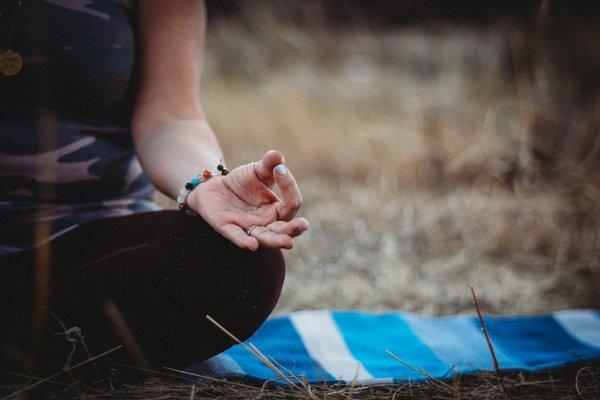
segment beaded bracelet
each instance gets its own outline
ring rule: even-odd
[[[179,208],[179,210],[187,213],[188,214],[196,214],[194,211],[190,210],[186,202],[188,196],[191,191],[197,186],[201,183],[209,179],[213,176],[212,172],[208,170],[204,170],[202,174],[194,177],[188,182],[186,183],[184,188],[180,190],[177,200],[176,198]],[[221,160],[216,168],[221,172],[222,177],[223,176],[227,175],[229,172],[223,165]]]

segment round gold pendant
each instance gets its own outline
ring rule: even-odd
[[[13,76],[19,73],[23,66],[23,61],[21,56],[16,52],[8,49],[0,54],[0,72],[7,76]]]

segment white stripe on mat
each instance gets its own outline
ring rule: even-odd
[[[468,317],[425,317],[403,312],[402,317],[422,343],[426,345],[437,357],[449,366],[454,366],[459,370],[484,370],[493,368],[493,361],[490,355],[488,346],[483,333]],[[519,367],[519,362],[507,356],[495,345],[495,352],[502,368]]]
[[[348,382],[355,380],[373,380],[373,376],[366,370],[363,364],[352,355],[338,327],[329,311],[317,310],[319,311],[302,311],[291,314],[289,318],[301,338],[309,355],[317,362],[331,375],[336,379],[342,380]]]
[[[562,311],[553,312],[553,317],[573,338],[586,345],[591,347],[600,348],[600,319],[592,310],[566,310]]]

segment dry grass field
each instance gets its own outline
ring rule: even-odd
[[[556,115],[546,104],[553,72],[542,64],[534,65],[535,77],[520,70],[520,58],[524,58],[524,33],[507,25],[475,28],[451,26],[411,27],[382,32],[359,28],[342,31],[282,24],[267,10],[249,10],[241,22],[217,21],[210,26],[202,92],[208,115],[224,149],[230,167],[258,159],[267,148],[281,149],[304,194],[302,213],[312,225],[287,255],[288,274],[278,312],[321,308],[394,309],[439,314],[473,311],[468,289],[472,285],[478,290],[487,313],[542,312],[571,307],[588,307],[600,304],[600,224],[600,188],[588,172],[600,144],[595,142],[581,163],[563,162],[547,180],[532,155],[532,126],[541,119],[551,124],[576,115]],[[598,108],[579,114],[576,129],[587,129],[598,120]]]

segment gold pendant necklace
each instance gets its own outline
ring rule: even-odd
[[[13,76],[19,73],[23,67],[23,59],[19,53],[11,49],[11,44],[14,30],[17,19],[23,0],[19,0],[11,26],[10,30],[6,27],[1,11],[0,14],[0,20],[6,36],[6,49],[0,55],[0,72],[6,76]]]
[[[22,69],[23,65],[23,61],[21,56],[16,52],[10,49],[8,49],[1,53],[0,54],[0,72],[7,76],[13,76],[19,73]]]

